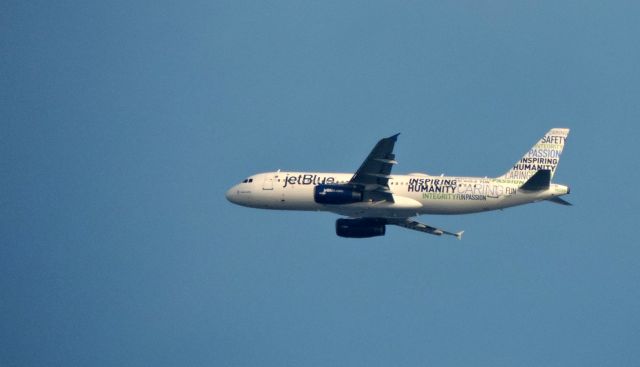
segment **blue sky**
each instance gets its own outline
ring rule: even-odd
[[[363,1],[281,2],[208,1],[87,3],[5,2],[0,5],[0,171],[0,366],[178,366],[337,366],[485,365],[490,366],[637,366],[640,362],[640,251],[636,240],[640,79],[640,6],[635,2],[523,2],[501,1],[428,2]],[[235,207],[223,198],[227,188],[253,173],[275,170],[354,171],[378,139],[399,132],[396,173],[421,172],[487,176],[499,176],[552,126],[573,129],[554,180],[572,186],[571,208],[544,203],[479,215],[422,217],[425,222],[453,230],[466,229],[463,242],[390,227],[385,237],[351,241],[334,236],[335,216],[326,213],[274,212]]]

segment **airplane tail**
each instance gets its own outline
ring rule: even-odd
[[[527,181],[539,171],[544,170],[550,171],[550,175],[549,179],[553,178],[556,169],[568,135],[570,130],[567,128],[553,128],[541,139],[518,161],[514,165],[511,169],[499,178],[504,179]]]

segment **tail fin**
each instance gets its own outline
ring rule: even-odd
[[[506,173],[498,178],[526,181],[530,179],[538,170],[550,170],[550,178],[553,178],[556,169],[569,132],[569,128],[553,128],[541,139]]]

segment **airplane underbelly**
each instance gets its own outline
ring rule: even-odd
[[[410,198],[399,196],[394,196],[394,202],[380,201],[368,201],[342,205],[326,205],[324,209],[341,215],[345,215],[353,217],[373,217],[396,218],[403,218],[410,217],[420,214],[423,205],[418,201]]]
[[[491,198],[484,196],[482,197],[466,197],[461,199],[443,200],[427,200],[423,201],[423,209],[422,213],[427,214],[461,214],[474,213],[498,209],[501,207],[500,203],[501,201],[497,198]]]
[[[281,209],[288,210],[292,210],[315,211],[322,210],[323,206],[316,203],[313,199],[313,191],[312,187],[295,187],[297,188],[283,189],[281,191]]]

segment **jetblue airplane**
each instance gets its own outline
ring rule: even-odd
[[[394,225],[435,235],[450,235],[461,239],[463,232],[452,232],[418,222],[413,218],[423,214],[464,214],[496,210],[545,200],[562,205],[572,205],[560,197],[571,193],[568,186],[551,183],[569,132],[567,128],[553,128],[507,172],[498,178],[433,176],[422,173],[413,173],[406,175],[391,175],[391,169],[397,163],[393,150],[398,134],[379,141],[355,173],[287,172],[281,171],[256,174],[227,190],[226,197],[230,202],[247,207],[282,210],[328,211],[347,217],[336,220],[336,234],[341,237],[362,238],[385,235],[386,225]]]

